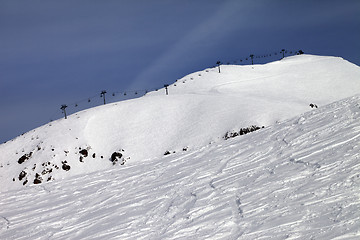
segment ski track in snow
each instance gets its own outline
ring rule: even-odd
[[[185,239],[360,239],[360,162],[359,158],[360,136],[360,96],[343,100],[292,119],[247,135],[209,145],[201,148],[153,159],[131,163],[124,166],[36,186],[31,186],[20,190],[1,193],[0,204],[0,239]]]

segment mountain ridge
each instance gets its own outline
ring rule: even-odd
[[[168,152],[172,153],[195,149],[213,142],[221,141],[222,137],[229,131],[235,131],[255,125],[261,127],[268,126],[310,110],[310,104],[322,106],[360,92],[360,68],[338,57],[330,57],[307,55],[287,57],[279,61],[262,65],[234,66],[221,65],[221,74],[217,68],[208,69],[190,74],[168,86],[169,95],[165,95],[164,89],[152,92],[140,98],[100,106],[72,114],[66,119],[60,119],[33,130],[7,143],[0,145],[0,173],[1,191],[32,184],[36,184],[103,169],[110,169],[115,164],[124,164],[159,157]]]

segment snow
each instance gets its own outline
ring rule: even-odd
[[[360,219],[360,163],[359,159],[360,137],[360,96],[355,96],[320,108],[291,119],[252,133],[187,151],[117,166],[105,171],[99,171],[17,190],[3,192],[0,199],[0,239],[190,239],[359,239],[360,235],[359,223]]]
[[[101,106],[76,113],[33,130],[0,146],[0,239],[77,239],[81,238],[102,239],[291,239],[356,239],[360,237],[359,218],[360,177],[359,173],[360,105],[360,68],[338,57],[299,55],[264,65],[242,66],[221,66],[221,73],[215,68],[193,73],[169,85],[169,96],[163,88],[140,98]],[[224,141],[225,133],[252,126],[266,126],[255,132]],[[122,155],[114,165],[110,160],[113,152]],[[320,108],[309,108],[311,103]]]

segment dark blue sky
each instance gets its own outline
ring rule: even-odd
[[[64,0],[60,1],[48,0],[0,0],[0,142],[4,142],[32,129],[62,116],[60,104],[68,104],[70,113],[82,108],[101,103],[100,90],[108,90],[108,100],[113,101],[121,99],[119,93],[127,91],[127,98],[135,97],[133,90],[141,90],[159,88],[166,83],[171,83],[185,75],[215,65],[216,61],[230,62],[246,58],[249,54],[262,55],[276,52],[282,49],[297,50],[301,49],[306,53],[321,55],[340,56],[360,66],[360,0],[236,0],[232,1],[218,0],[183,0],[179,1],[165,0]],[[276,60],[275,56],[271,59],[255,59],[255,62]],[[91,104],[86,100],[91,96]],[[115,98],[110,94],[116,91]]]

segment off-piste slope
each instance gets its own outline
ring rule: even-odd
[[[0,145],[0,191],[4,191],[25,185],[38,184],[75,175],[113,167],[113,163],[121,165],[161,156],[167,152],[172,154],[204,146],[212,142],[221,141],[223,136],[229,131],[235,131],[252,126],[269,126],[280,120],[284,120],[310,110],[309,104],[322,106],[343,98],[352,96],[360,92],[360,68],[340,58],[306,55],[287,57],[279,61],[263,65],[243,66],[221,66],[221,74],[216,67],[188,75],[168,87],[169,95],[165,95],[164,88],[140,98],[101,106],[73,114],[66,119],[60,119],[33,130],[7,143]]]
[[[291,119],[246,135],[207,145],[201,148],[117,166],[105,171],[99,171],[70,178],[2,193],[0,200],[0,239],[181,239],[356,239],[360,238],[360,97],[359,95],[311,111]]]

